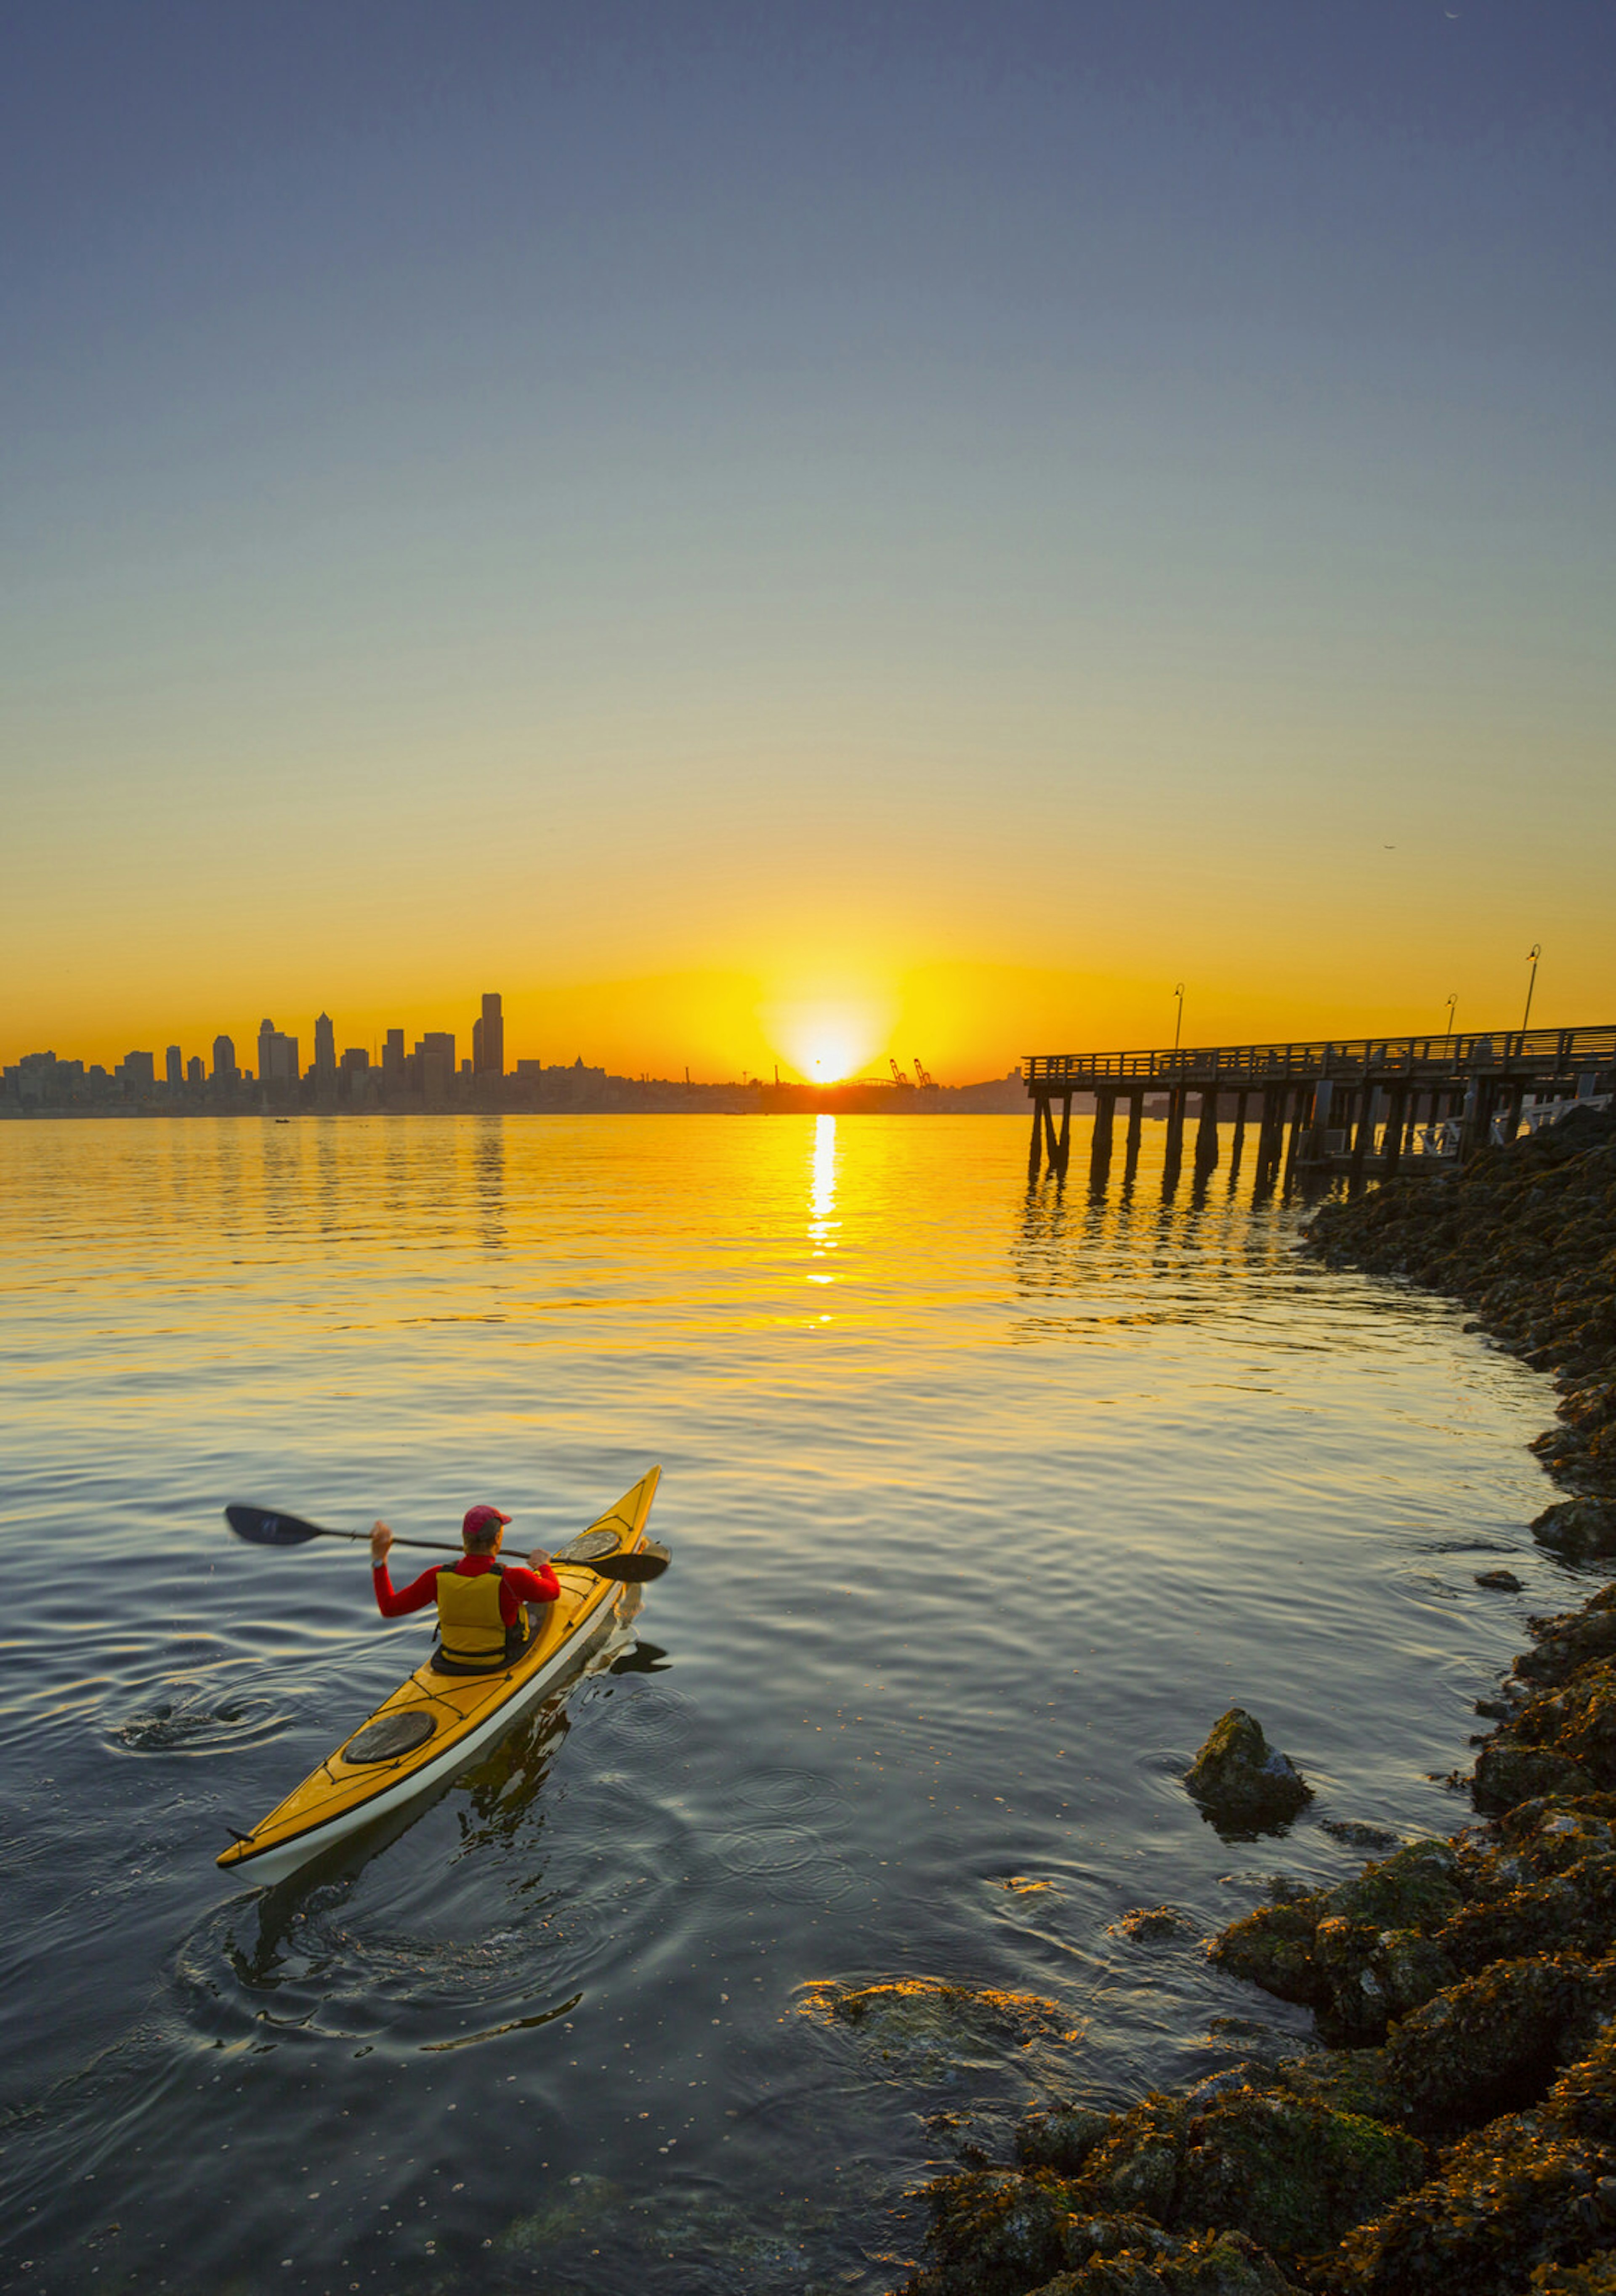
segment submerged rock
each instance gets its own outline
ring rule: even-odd
[[[1125,1937],[1136,1942],[1157,1942],[1195,1934],[1197,1926],[1187,1915],[1173,1906],[1162,1905],[1153,1907],[1130,1909],[1109,1926],[1109,1934]]]
[[[1312,1790],[1285,1755],[1269,1746],[1259,1724],[1243,1709],[1230,1709],[1215,1726],[1184,1779],[1187,1791],[1218,1830],[1243,1833],[1269,1831],[1288,1822],[1312,1799]]]
[[[1325,1818],[1320,1821],[1321,1830],[1348,1846],[1367,1849],[1390,1849],[1397,1846],[1397,1834],[1384,1827],[1364,1822]]]
[[[846,2027],[898,2073],[929,2079],[959,2065],[988,2062],[1012,2050],[1026,2050],[1037,2043],[1073,2043],[1081,2037],[1058,2003],[1028,1992],[966,1987],[931,1977],[892,1979],[852,1988],[833,1980],[816,1980],[802,1988],[798,2013],[818,2022]]]

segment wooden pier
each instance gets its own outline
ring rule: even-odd
[[[1239,1165],[1249,1120],[1256,1122],[1256,1183],[1271,1187],[1280,1171],[1390,1177],[1407,1162],[1434,1169],[1463,1161],[1490,1139],[1513,1137],[1521,1126],[1523,1102],[1601,1098],[1616,1086],[1616,1025],[1574,1029],[1030,1056],[1021,1065],[1033,1111],[1029,1179],[1037,1180],[1042,1165],[1063,1177],[1070,1161],[1072,1098],[1079,1092],[1093,1095],[1095,1110],[1090,1152],[1090,1185],[1103,1187],[1113,1152],[1117,1103],[1127,1102],[1126,1168],[1136,1165],[1146,1097],[1164,1098],[1168,1137],[1163,1181],[1171,1185],[1181,1168],[1189,1103],[1194,1099],[1194,1167],[1202,1176],[1219,1162],[1219,1103],[1234,1098],[1233,1162]]]

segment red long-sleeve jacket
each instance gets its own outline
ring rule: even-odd
[[[385,1618],[400,1617],[436,1603],[436,1580],[440,1570],[447,1569],[465,1576],[480,1576],[493,1567],[496,1557],[467,1555],[451,1565],[432,1565],[403,1589],[394,1589],[386,1562],[373,1566],[373,1581],[379,1609]],[[522,1565],[501,1564],[500,1604],[501,1617],[507,1628],[515,1623],[521,1605],[528,1603],[550,1603],[559,1598],[561,1587],[554,1571],[547,1564],[536,1570]]]

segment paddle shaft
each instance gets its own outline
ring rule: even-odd
[[[463,1546],[394,1536],[391,1546],[455,1554],[463,1558],[468,1551]],[[576,1559],[570,1562],[564,1557],[552,1556],[552,1567],[580,1567],[595,1570],[597,1576],[613,1576],[611,1572],[599,1570],[595,1562]],[[371,1534],[320,1528],[317,1535],[345,1539],[355,1542],[368,1542]],[[601,1559],[609,1562],[616,1558],[608,1556]]]
[[[368,1543],[373,1534],[337,1529],[308,1523],[305,1520],[234,1504],[224,1511],[234,1532],[250,1543],[283,1546],[298,1546],[316,1538],[336,1538],[354,1543]],[[593,1558],[562,1554],[554,1559],[563,1567],[583,1567],[599,1577],[627,1583],[640,1583],[660,1575],[667,1566],[667,1551],[648,1541],[639,1549]],[[395,1537],[390,1544],[462,1556],[467,1552],[463,1546]]]

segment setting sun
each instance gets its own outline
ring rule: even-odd
[[[870,1059],[880,1053],[894,1017],[889,1007],[873,998],[786,1000],[768,1006],[759,1015],[767,1035],[778,1048],[782,1058],[808,1083],[833,1084],[855,1076]]]

